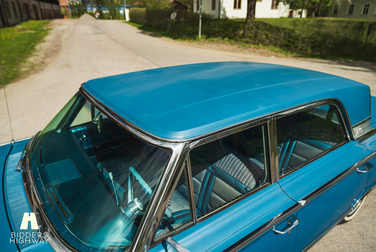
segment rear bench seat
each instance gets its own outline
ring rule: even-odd
[[[190,152],[194,192],[196,207],[196,211],[198,216],[211,211],[251,190],[262,182],[257,181],[249,169],[239,157],[239,154],[236,155],[227,151],[214,141],[212,148],[202,149],[198,148]],[[170,201],[169,209],[173,214],[185,210],[189,209],[189,205],[186,184],[178,185]],[[265,165],[255,158],[251,158],[248,162],[253,166],[263,171]]]

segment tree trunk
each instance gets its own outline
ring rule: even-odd
[[[314,18],[315,16],[315,14],[319,7],[320,3],[320,1],[314,5],[311,10],[311,18]]]
[[[255,18],[256,4],[257,0],[247,0],[247,13],[246,20],[244,26],[244,36],[247,37],[248,28],[251,22],[251,20]]]

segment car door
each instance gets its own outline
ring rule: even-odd
[[[267,133],[269,129],[266,123],[254,126],[248,126],[244,131],[244,125],[238,130],[234,129],[228,132],[223,132],[191,144],[192,149],[189,154],[187,169],[175,188],[166,211],[165,217],[158,230],[150,251],[184,251],[184,249],[191,251],[247,251],[251,250],[262,251],[268,250],[285,251],[294,251],[296,235],[296,226],[299,222],[295,213],[301,206],[282,191],[278,183],[274,183],[274,174],[269,163],[269,147]],[[168,222],[168,216],[173,216],[175,220]]]
[[[312,245],[328,230],[344,217],[352,205],[354,205],[362,194],[367,180],[367,174],[363,172],[367,159],[372,152],[355,141],[351,141],[343,119],[335,103],[331,103],[326,105],[314,106],[289,114],[275,117],[277,132],[277,147],[279,151],[279,178],[278,182],[283,190],[294,200],[301,203],[302,207],[295,213],[299,221],[295,250],[301,251]]]

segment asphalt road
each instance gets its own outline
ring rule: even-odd
[[[371,88],[373,94],[376,95],[376,79],[375,64],[365,64],[346,62],[318,61],[299,59],[267,57],[254,55],[232,53],[188,46],[183,44],[168,41],[143,34],[135,28],[118,21],[102,21],[96,20],[90,21],[78,20],[73,22],[69,21],[63,21],[63,26],[59,28],[62,35],[62,50],[46,69],[16,83],[8,85],[6,89],[13,128],[14,139],[31,136],[43,128],[76,92],[82,83],[90,79],[123,73],[153,68],[192,63],[222,61],[238,61],[261,62],[286,65],[319,71],[341,76],[368,84]],[[311,249],[311,251],[376,251],[376,191],[371,193],[358,216],[351,222],[334,228],[329,234]],[[2,91],[0,89],[0,143],[11,139],[5,104]]]

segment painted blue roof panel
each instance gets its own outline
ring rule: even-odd
[[[194,138],[227,127],[298,105],[326,98],[336,98],[342,101],[347,109],[352,123],[355,124],[369,116],[369,87],[360,83],[328,74],[296,68],[267,64],[239,62],[222,62],[187,65],[155,69],[91,80],[83,84],[83,88],[99,101],[130,123],[151,134],[161,138],[175,140],[184,140]]]

